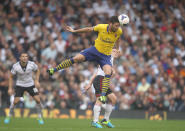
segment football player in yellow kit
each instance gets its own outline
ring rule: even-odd
[[[105,103],[107,99],[106,94],[106,93],[110,86],[110,78],[112,73],[111,54],[112,50],[114,46],[116,47],[116,51],[119,52],[119,44],[118,40],[119,38],[122,34],[122,29],[120,28],[120,24],[117,16],[112,16],[110,19],[109,24],[99,24],[93,27],[87,27],[80,29],[75,30],[71,27],[70,26],[66,26],[66,30],[70,32],[75,33],[91,32],[93,31],[98,32],[98,36],[96,40],[95,41],[95,45],[82,51],[78,54],[72,58],[62,61],[61,64],[57,65],[57,67],[48,69],[47,72],[48,70],[49,75],[53,75],[54,73],[55,72],[59,70],[64,69],[71,66],[72,64],[87,61],[96,61],[104,71],[105,75],[102,81],[102,90],[101,95],[99,98],[99,100],[103,103]]]

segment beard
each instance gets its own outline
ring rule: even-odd
[[[116,32],[117,30],[118,29],[112,28],[112,32]]]

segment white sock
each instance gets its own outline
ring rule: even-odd
[[[109,118],[111,113],[113,109],[113,108],[112,104],[106,104],[105,112],[104,117],[108,122],[109,120]]]
[[[102,104],[101,108],[102,107],[105,111],[106,107],[106,104]]]
[[[94,113],[94,120],[92,121],[97,122],[99,121],[99,117],[101,109],[101,106],[95,104],[93,109]]]
[[[37,104],[37,108],[38,118],[42,118],[42,109],[43,107],[41,103],[39,104]]]
[[[13,102],[12,102],[9,109],[10,109],[8,116],[9,117],[11,117],[13,113],[14,107],[14,106]]]

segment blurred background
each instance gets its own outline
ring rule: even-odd
[[[81,93],[84,87],[88,82],[90,78],[97,68],[97,64],[88,62],[81,64],[76,64],[70,68],[57,73],[50,78],[46,72],[47,68],[54,67],[66,58],[69,58],[80,52],[80,51],[93,45],[97,35],[96,33],[88,33],[74,34],[64,31],[63,26],[66,24],[76,29],[108,22],[109,17],[115,15],[119,15],[123,13],[128,14],[130,21],[129,25],[123,27],[123,35],[121,36],[120,49],[122,53],[121,57],[115,60],[114,67],[116,71],[116,76],[112,79],[111,88],[118,98],[117,104],[115,105],[114,110],[141,110],[164,111],[176,112],[185,111],[185,7],[185,1],[179,0],[88,0],[90,1],[82,0],[1,0],[0,3],[0,107],[5,108],[9,107],[10,99],[7,93],[8,85],[8,73],[14,63],[19,60],[19,53],[23,51],[28,52],[30,59],[36,62],[41,70],[40,81],[41,84],[40,93],[43,104],[46,109],[79,109],[81,110],[92,109],[95,101],[95,97],[93,88],[84,94]],[[24,94],[24,100],[18,104],[18,108],[35,108],[36,104],[28,94]]]

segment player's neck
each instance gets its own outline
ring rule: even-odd
[[[24,67],[27,65],[27,62],[20,62],[20,65]]]

